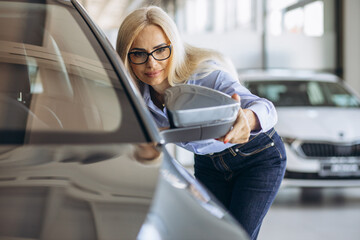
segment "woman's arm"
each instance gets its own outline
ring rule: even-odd
[[[240,108],[238,115],[235,121],[232,129],[224,136],[216,140],[222,141],[225,143],[244,143],[248,142],[250,135],[251,131],[259,131],[261,128],[259,121],[256,114],[253,111],[249,109],[242,109]],[[238,94],[232,94],[232,98],[240,102],[240,98]]]
[[[235,121],[233,128],[224,136],[218,139],[220,141],[234,143],[242,143],[247,142],[251,134],[256,134],[263,131],[267,131],[273,127],[277,121],[277,114],[274,105],[268,100],[257,96],[253,94],[245,87],[240,83],[238,79],[234,79],[230,74],[220,70],[221,71],[215,71],[202,79],[191,81],[191,84],[201,85],[215,89],[228,94],[241,103],[241,108]]]

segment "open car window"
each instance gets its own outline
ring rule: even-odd
[[[49,134],[54,134],[54,142],[86,142],[90,141],[99,142],[136,142],[145,142],[145,137],[135,111],[124,90],[119,79],[107,57],[91,31],[78,13],[64,5],[57,5],[8,1],[0,1],[0,68],[0,121],[1,143],[41,142],[42,135],[49,139]],[[95,138],[88,138],[91,134]]]

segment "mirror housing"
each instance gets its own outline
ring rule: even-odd
[[[233,124],[233,121],[226,121],[207,125],[202,125],[189,127],[179,128],[172,128],[160,131],[160,133],[166,143],[186,142],[191,141],[204,140],[214,138],[218,138],[224,136],[231,128]]]
[[[183,84],[185,85],[178,85],[170,88],[165,91],[164,98],[170,125],[170,129],[167,129],[160,132],[166,143],[171,143],[193,141],[222,137],[230,130],[237,117],[240,107],[240,103],[233,99],[228,95],[216,90],[201,86]]]

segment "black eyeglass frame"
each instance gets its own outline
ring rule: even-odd
[[[130,62],[136,65],[139,65],[144,64],[148,61],[150,54],[155,60],[159,61],[163,61],[169,58],[170,58],[170,57],[172,53],[172,46],[170,43],[170,45],[158,48],[159,49],[156,49],[149,53],[147,52],[143,52],[141,53],[146,53],[147,55],[147,57],[145,61],[141,63],[134,63],[131,59],[130,55],[132,54],[139,53],[139,51],[137,52],[129,52],[128,54],[128,58]],[[169,48],[170,51],[169,56],[163,59],[158,59],[152,54],[155,52],[161,49],[165,49],[163,48]]]

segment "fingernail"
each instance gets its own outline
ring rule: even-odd
[[[230,141],[226,139],[224,141],[225,145],[226,144]]]

